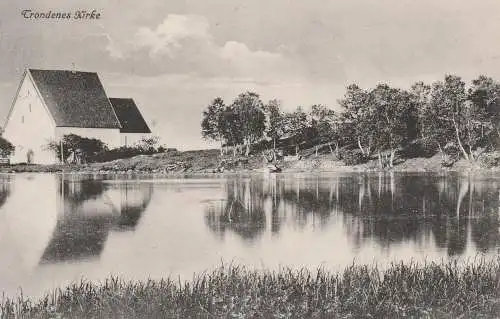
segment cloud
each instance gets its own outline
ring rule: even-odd
[[[208,21],[203,16],[189,15],[168,15],[166,19],[153,30],[147,27],[140,27],[135,36],[137,46],[147,48],[151,56],[166,54],[173,58],[174,52],[182,50],[182,41],[187,40],[203,42],[208,45],[213,44],[211,37],[208,31],[209,27]]]
[[[117,43],[113,39],[110,35],[106,33],[99,34],[107,39],[108,43],[106,47],[106,51],[109,53],[110,57],[114,59],[118,59],[122,60],[126,58],[123,51]]]
[[[213,39],[209,32],[209,23],[205,17],[197,15],[187,15],[169,14],[162,22],[155,27],[140,26],[133,32],[132,39],[128,34],[125,38],[123,34],[116,38],[109,37],[108,51],[111,57],[122,59],[132,57],[143,52],[147,52],[150,57],[157,58],[166,55],[171,58],[174,58],[178,52],[182,51],[188,44],[193,43],[202,44],[205,48],[215,46]]]
[[[117,38],[107,35],[108,43],[106,50],[111,58],[118,61],[130,63],[148,62],[142,64],[143,69],[148,69],[152,75],[168,73],[194,73],[207,77],[216,77],[225,76],[237,78],[245,77],[259,81],[276,79],[287,75],[291,69],[291,62],[280,52],[273,52],[262,50],[253,50],[244,43],[236,41],[227,41],[220,45],[211,33],[209,21],[203,16],[197,15],[187,15],[169,14],[162,22],[153,27],[141,26],[137,28],[130,39]]]

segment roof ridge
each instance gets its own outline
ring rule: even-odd
[[[39,68],[26,68],[26,70],[31,71],[39,71],[58,72],[64,72],[81,73],[98,74],[98,72],[94,71],[72,70],[74,69],[57,69]]]

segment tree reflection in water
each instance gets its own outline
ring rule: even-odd
[[[266,217],[264,209],[264,189],[257,179],[235,179],[226,183],[226,199],[222,202],[214,203],[207,208],[205,216],[206,223],[217,235],[222,236],[229,230],[230,230],[247,240],[252,240],[258,236],[264,231],[266,223]]]
[[[380,173],[341,176],[298,178],[284,175],[267,178],[230,178],[225,185],[225,200],[212,203],[206,207],[205,221],[208,227],[221,238],[229,231],[248,241],[253,241],[267,230],[277,235],[285,223],[292,223],[293,227],[300,229],[312,226],[322,229],[332,221],[332,216],[341,216],[334,221],[342,220],[343,229],[351,242],[358,248],[369,242],[375,242],[384,247],[408,241],[420,246],[432,245],[450,255],[461,255],[470,246],[482,252],[486,252],[500,244],[499,223],[499,196],[497,182],[477,179],[472,176],[459,176],[455,174],[437,175]]]
[[[498,243],[498,196],[496,186],[475,180],[471,177],[447,176],[431,176],[380,174],[377,178],[365,177],[360,185],[358,193],[358,207],[353,207],[352,202],[356,193],[354,189],[350,192],[351,199],[342,200],[340,205],[343,212],[348,213],[353,217],[345,219],[347,234],[354,237],[360,242],[364,240],[374,240],[385,246],[406,241],[411,241],[418,244],[431,241],[439,248],[447,250],[448,255],[458,255],[464,252],[468,243],[473,244],[482,251],[486,251],[491,248],[496,247]],[[489,234],[485,241],[482,234]],[[369,192],[372,196],[365,196]]]
[[[251,242],[267,230],[274,234],[278,234],[284,222],[291,218],[296,226],[306,227],[311,220],[314,225],[326,225],[334,207],[333,196],[333,185],[321,185],[319,179],[315,183],[294,179],[282,179],[273,175],[269,178],[235,178],[227,181],[225,185],[225,200],[212,202],[206,207],[205,216],[206,225],[216,234],[222,238],[226,232],[230,231]],[[328,187],[328,192],[324,192],[323,186]]]

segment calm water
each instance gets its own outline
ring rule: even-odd
[[[189,280],[193,273],[211,269],[223,262],[241,263],[254,267],[277,268],[281,266],[342,268],[353,262],[386,264],[392,261],[405,260],[423,261],[496,256],[500,250],[499,206],[500,176],[475,176],[396,174],[379,174],[307,175],[244,176],[215,179],[159,179],[113,178],[39,174],[0,177],[0,290],[13,295],[21,288],[26,295],[38,295],[49,289],[82,279],[99,281],[114,273],[128,279],[160,278],[169,275]]]

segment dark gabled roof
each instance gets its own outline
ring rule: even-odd
[[[127,98],[110,98],[111,103],[122,127],[120,131],[123,133],[151,133],[149,128],[133,99]]]
[[[51,70],[29,69],[28,71],[35,83],[57,126],[72,127],[101,128],[121,128],[120,124],[98,76],[97,73],[76,71],[60,70]]]

